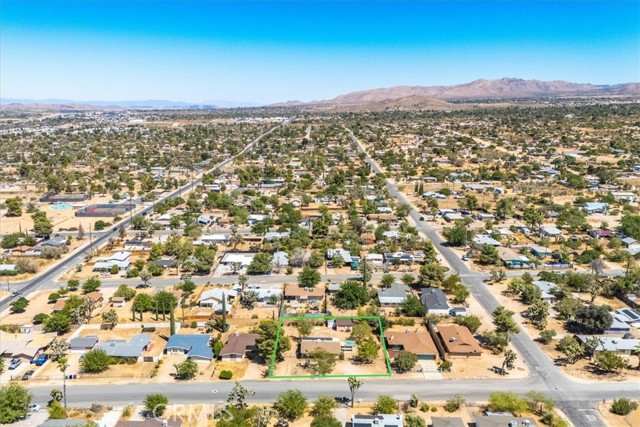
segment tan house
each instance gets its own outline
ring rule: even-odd
[[[444,345],[446,352],[452,356],[467,357],[479,357],[482,353],[482,349],[469,330],[465,327],[455,324],[453,325],[446,325],[438,326],[438,332]]]
[[[325,290],[323,286],[317,286],[313,288],[302,288],[295,284],[290,284],[285,287],[284,292],[284,299],[288,301],[320,301],[324,299],[325,295]]]
[[[387,345],[390,357],[395,357],[401,351],[407,351],[416,354],[420,360],[438,360],[439,357],[437,348],[431,336],[428,332],[387,332],[386,335]]]
[[[236,333],[229,336],[227,342],[221,350],[218,356],[224,361],[239,362],[245,359],[246,352],[256,350],[256,342],[259,337],[259,334]]]
[[[125,298],[123,297],[112,297],[110,301],[112,307],[124,307],[126,302]]]
[[[300,345],[300,355],[305,358],[307,354],[316,350],[324,350],[328,352],[336,355],[340,355],[341,351],[341,345],[340,341],[336,338],[316,337],[308,337],[302,339]]]

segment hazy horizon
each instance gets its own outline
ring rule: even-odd
[[[442,2],[332,1],[156,1],[4,0],[0,17],[0,91],[3,98],[99,101],[160,100],[198,104],[221,100],[256,104],[327,99],[349,92],[392,86],[428,86],[462,84],[479,79],[499,79],[505,77],[542,80],[563,80],[577,83],[610,84],[638,82],[640,74],[640,5],[637,1],[491,2],[463,1]]]

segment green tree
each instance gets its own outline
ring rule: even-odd
[[[391,274],[384,274],[381,279],[381,285],[386,288],[390,287],[395,281],[395,277]]]
[[[544,344],[549,344],[557,334],[555,330],[551,330],[547,329],[540,332],[540,336],[539,341]]]
[[[98,278],[94,277],[87,279],[82,286],[82,289],[84,293],[88,293],[96,291],[100,288],[101,284],[101,282]]]
[[[513,318],[514,312],[505,308],[504,306],[500,306],[492,312],[493,323],[496,329],[496,332],[501,333],[509,334],[510,333],[518,333],[520,329],[517,324]]]
[[[400,351],[396,357],[395,356],[394,365],[396,369],[399,373],[403,373],[411,371],[414,367],[418,361],[418,356],[415,354],[408,351]]]
[[[30,301],[23,297],[20,297],[20,298],[10,304],[10,309],[11,313],[19,313],[24,312]]]
[[[596,366],[601,370],[608,373],[617,372],[627,367],[627,362],[621,357],[613,352],[608,350],[603,350],[597,354],[596,359]]]
[[[547,319],[549,315],[549,305],[547,302],[537,299],[526,311],[527,317],[531,323],[536,329],[541,330],[545,329],[547,323]]]
[[[246,387],[242,385],[238,382],[236,382],[229,395],[227,399],[227,404],[233,407],[240,409],[246,409],[246,401],[247,397],[255,395],[255,391],[253,389]]]
[[[109,357],[105,351],[101,349],[94,349],[82,355],[81,362],[81,368],[83,372],[88,373],[99,373],[104,371],[108,369],[109,365]]]
[[[372,409],[372,414],[392,414],[397,413],[399,409],[397,400],[391,396],[387,395],[379,395]]]
[[[321,278],[320,272],[310,267],[305,267],[298,275],[298,283],[300,287],[313,288],[320,282]]]
[[[425,307],[418,298],[412,295],[408,295],[404,301],[401,305],[401,310],[404,315],[411,317],[424,317],[427,311]]]
[[[176,370],[176,379],[187,380],[194,378],[198,371],[198,366],[196,362],[189,358],[180,363],[177,363],[173,365]]]
[[[462,221],[456,221],[452,228],[444,228],[443,234],[450,246],[459,246],[457,247],[468,245],[473,237],[474,233],[468,229],[467,225]]]
[[[517,416],[527,411],[527,402],[515,393],[511,392],[492,392],[489,396],[489,400],[487,406],[488,410],[495,412],[509,412]]]
[[[124,284],[120,285],[114,293],[113,297],[119,297],[123,298],[127,301],[129,301],[134,298],[136,294],[136,290]]]
[[[139,312],[143,312],[152,310],[155,306],[155,302],[154,298],[150,295],[142,293],[135,295],[132,305],[133,310]]]
[[[422,285],[426,287],[439,287],[445,279],[445,275],[447,268],[440,265],[434,262],[435,263],[427,263],[420,267],[418,278],[418,282]]]
[[[54,400],[48,408],[49,418],[50,419],[65,419],[67,418],[67,414],[65,409],[64,408],[59,402]]]
[[[517,358],[517,354],[512,350],[508,349],[505,353],[503,361],[501,368],[501,374],[504,375],[509,371],[514,369],[515,367],[515,361]]]
[[[32,394],[20,385],[11,382],[10,384],[0,389],[0,423],[5,424],[9,424],[17,421],[25,417],[29,411],[29,407],[32,401]]]
[[[466,316],[456,316],[454,319],[454,323],[467,328],[472,333],[476,333],[482,324],[481,320],[478,316],[472,315]]]
[[[352,408],[354,407],[355,397],[356,392],[360,389],[363,384],[363,382],[356,377],[348,377],[348,380],[347,378],[349,389],[350,389],[351,397],[350,403]]]
[[[57,312],[48,317],[44,322],[44,332],[56,332],[59,334],[63,334],[69,331],[71,327],[71,319],[66,313],[62,312]]]
[[[22,200],[19,196],[14,198],[10,198],[6,199],[5,204],[7,209],[6,216],[9,217],[20,217],[22,214]]]
[[[311,371],[314,375],[318,375],[323,376],[328,374],[332,372],[335,367],[337,360],[337,355],[334,354],[322,349],[317,349],[308,353],[307,352],[307,356],[312,363],[310,363],[309,367]]]
[[[464,304],[470,295],[470,292],[468,288],[464,285],[459,285],[454,291],[454,297],[453,302],[457,304]]]
[[[324,395],[317,398],[315,402],[312,410],[311,415],[315,417],[326,415],[332,415],[333,411],[339,407],[339,405],[333,397]]]
[[[306,319],[300,319],[296,320],[296,324],[295,325],[300,337],[304,337],[309,336],[312,331],[313,327],[313,322],[309,319],[304,318]]]
[[[456,394],[445,402],[444,409],[448,412],[454,412],[460,409],[466,402],[462,395],[458,394]]]
[[[320,415],[313,418],[311,422],[310,427],[342,427],[342,423],[334,417],[330,415]]]
[[[413,414],[407,414],[405,417],[405,427],[427,427],[426,421],[422,418],[417,415]]]
[[[151,393],[147,394],[143,402],[144,407],[147,413],[151,414],[154,418],[161,417],[164,413],[168,404],[169,400],[165,395],[158,393]]]
[[[583,355],[583,348],[574,336],[570,335],[566,335],[559,341],[557,346],[557,350],[564,354],[566,362],[573,364]]]
[[[620,227],[620,231],[625,235],[633,238],[640,241],[640,215],[636,215],[626,214],[621,220]]]
[[[482,246],[479,254],[478,261],[481,265],[496,265],[499,263],[500,259],[496,246],[486,244]]]
[[[102,318],[102,323],[103,325],[107,325],[109,328],[113,328],[118,322],[118,317],[117,313],[114,309],[110,309],[110,310],[103,312],[101,316]]]
[[[592,334],[601,334],[608,330],[614,320],[607,307],[603,306],[595,306],[591,305],[582,307],[576,310],[571,326],[580,332]]]
[[[265,252],[258,252],[254,257],[251,263],[247,268],[247,273],[254,275],[262,274],[266,274],[271,272],[271,268],[272,256]]]
[[[356,281],[347,280],[342,284],[340,289],[336,294],[334,298],[334,303],[338,308],[348,310],[355,309],[364,305],[369,301],[369,295],[367,291],[361,284]]]
[[[380,346],[373,337],[371,337],[364,340],[358,344],[357,349],[357,353],[354,359],[361,363],[368,364],[373,363],[377,356]]]
[[[278,397],[278,398],[274,404],[274,408],[280,417],[289,421],[294,421],[302,417],[307,409],[308,403],[306,398],[300,390],[294,389],[283,392]]]

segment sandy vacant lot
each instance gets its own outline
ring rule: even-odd
[[[602,417],[607,423],[609,427],[635,427],[640,425],[640,409],[637,409],[626,416],[622,416],[614,414],[610,412],[611,402],[607,402],[604,404],[599,404],[598,409]]]

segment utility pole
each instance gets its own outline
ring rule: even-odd
[[[90,243],[89,254],[91,258],[93,255],[93,249],[92,232],[92,225],[90,221],[89,224],[89,229]]]

